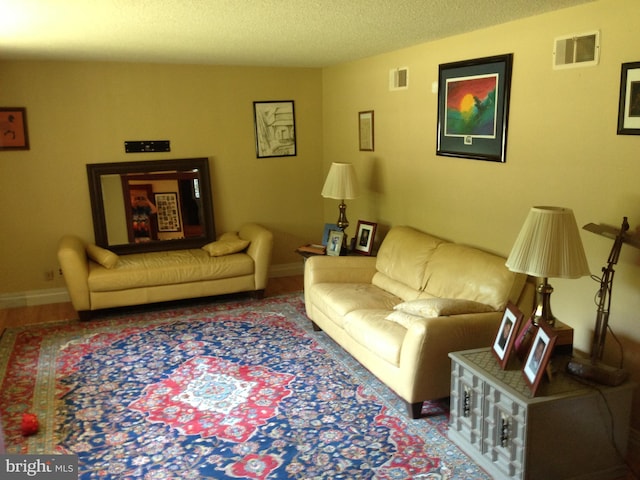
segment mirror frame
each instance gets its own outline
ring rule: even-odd
[[[119,254],[138,253],[156,251],[198,248],[215,240],[215,228],[209,167],[207,158],[189,158],[183,159],[136,161],[93,164],[86,164],[95,238],[97,245]],[[190,171],[197,169],[200,173],[200,191],[202,202],[202,216],[204,223],[204,236],[169,240],[154,240],[149,242],[109,245],[105,214],[101,177],[105,175],[136,174],[143,174],[170,171]]]

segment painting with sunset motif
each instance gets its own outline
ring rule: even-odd
[[[437,155],[501,162],[506,162],[506,145],[510,88],[513,54],[501,55],[439,65]]]

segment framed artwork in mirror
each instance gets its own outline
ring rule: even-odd
[[[617,134],[621,135],[640,135],[640,62],[622,63],[619,101]]]
[[[518,330],[524,316],[522,312],[513,303],[509,302],[506,308],[501,322],[492,348],[494,355],[497,359],[502,369],[506,369],[509,362],[514,345]]]
[[[373,248],[377,224],[375,223],[359,220],[357,226],[356,240],[354,246],[354,252],[364,255],[371,255]]]
[[[436,155],[500,162],[506,162],[507,131],[513,54],[501,55],[439,65]]]
[[[256,150],[257,158],[273,157],[296,156],[296,137],[295,120],[294,101],[253,101]]]
[[[27,127],[26,112],[26,108],[20,107],[0,107],[0,150],[29,150],[29,141]]]

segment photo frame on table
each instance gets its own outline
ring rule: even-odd
[[[327,246],[329,239],[329,235],[332,230],[334,231],[338,231],[339,229],[338,225],[334,224],[326,223],[324,226],[323,234],[321,243],[323,246]]]
[[[326,250],[326,254],[330,256],[339,256],[341,252],[344,236],[344,232],[340,230],[331,230],[329,233],[329,237]]]
[[[29,142],[27,126],[26,112],[26,108],[22,107],[0,107],[0,150],[29,150]]]
[[[640,135],[640,62],[632,62],[630,63],[623,63],[621,69],[621,76],[618,117],[617,134],[622,135]]]
[[[507,131],[513,58],[513,54],[500,55],[444,64],[439,65],[437,128],[436,155],[500,162],[506,162]]]
[[[359,121],[359,151],[374,151],[374,110],[362,111],[358,113]]]
[[[295,116],[294,101],[291,100],[287,101],[253,101],[256,150],[257,158],[274,157],[296,156],[296,139]]]
[[[520,325],[524,316],[517,306],[510,302],[508,302],[492,348],[494,355],[497,359],[502,369],[506,369],[511,356]]]
[[[522,371],[526,382],[534,396],[535,396],[542,378],[546,372],[547,368],[557,337],[549,326],[545,322],[541,322],[538,326],[537,331],[528,354],[524,363]]]
[[[373,248],[375,235],[377,224],[375,223],[359,220],[357,225],[356,236],[354,247],[354,251],[363,255],[371,255]]]

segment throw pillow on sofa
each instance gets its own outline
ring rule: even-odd
[[[395,306],[393,310],[401,311],[405,313],[422,317],[433,317],[453,315],[469,313],[482,313],[495,311],[492,306],[473,301],[464,299],[438,298],[427,298],[425,299],[419,299],[403,302]]]
[[[208,252],[210,256],[222,256],[240,252],[248,247],[251,241],[241,239],[237,235],[223,234],[219,240],[210,243],[203,246],[202,249]]]
[[[113,252],[98,246],[94,244],[87,244],[85,250],[90,259],[108,269],[114,268],[117,263],[119,259],[118,255]]]

